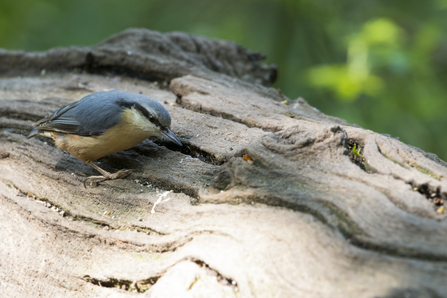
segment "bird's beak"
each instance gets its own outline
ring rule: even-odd
[[[182,144],[175,134],[168,128],[165,128],[161,130],[161,134],[173,142],[180,146],[182,146]]]

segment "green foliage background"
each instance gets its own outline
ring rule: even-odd
[[[279,68],[279,78],[275,86],[292,99],[301,96],[324,113],[342,118],[377,132],[399,136],[402,141],[436,154],[447,161],[447,140],[445,136],[447,103],[447,0],[375,0],[362,1],[348,0],[188,0],[126,0],[81,0],[77,1],[55,0],[0,0],[0,47],[8,49],[43,50],[57,46],[82,45],[93,45],[112,34],[130,27],[143,27],[163,32],[172,31],[182,31],[220,39],[233,40],[251,50],[262,52],[268,56],[266,63],[276,63]]]

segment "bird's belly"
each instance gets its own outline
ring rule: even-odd
[[[87,137],[75,135],[64,135],[58,138],[61,141],[56,140],[56,145],[62,149],[67,151],[75,157],[85,162],[89,161],[93,161],[106,155],[132,148],[150,136],[143,133],[136,133],[124,135],[122,134],[116,134],[112,129],[99,136],[95,136]]]

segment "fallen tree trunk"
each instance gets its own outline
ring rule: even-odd
[[[0,230],[0,287],[7,297],[127,297],[137,292],[150,297],[386,297],[447,297],[447,227],[443,203],[447,198],[447,164],[434,155],[404,144],[397,140],[347,123],[343,120],[325,115],[310,106],[303,99],[291,100],[268,86],[276,79],[276,67],[259,64],[263,55],[248,52],[237,44],[178,33],[163,34],[141,29],[129,29],[93,47],[59,48],[40,53],[17,51],[0,51]],[[143,94],[163,103],[173,118],[172,130],[183,141],[184,147],[177,147],[160,140],[146,141],[132,149],[99,159],[105,170],[134,169],[133,174],[126,179],[102,182],[96,187],[83,187],[86,177],[97,174],[93,169],[60,150],[46,138],[25,139],[33,123],[58,108],[93,92],[114,89]]]

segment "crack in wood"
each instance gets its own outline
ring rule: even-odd
[[[223,165],[226,161],[221,158],[219,158],[212,154],[208,152],[201,149],[190,142],[186,141],[183,141],[183,146],[179,146],[169,141],[164,140],[155,138],[152,141],[159,146],[163,146],[167,148],[172,151],[179,152],[185,155],[185,156],[189,156],[193,158],[196,158],[201,161],[213,165]]]
[[[169,270],[169,269],[182,262],[188,261],[199,265],[207,274],[216,278],[217,282],[225,286],[232,288],[234,292],[239,292],[237,280],[225,276],[204,261],[200,259],[192,257],[184,257],[168,267],[159,274],[151,276],[148,278],[135,280],[123,278],[108,277],[102,278],[91,277],[90,275],[85,275],[80,278],[84,281],[100,287],[121,289],[120,290],[143,293],[147,291],[156,284],[158,280],[164,276]],[[194,285],[198,280],[196,276],[196,278],[189,287],[190,291]]]
[[[366,160],[362,154],[362,151],[364,147],[364,141],[359,139],[348,139],[346,143],[346,146],[348,150],[347,153],[351,161],[364,171],[369,174],[374,173],[378,172],[368,164]]]
[[[208,264],[202,260],[195,258],[190,258],[189,260],[195,263],[205,269],[206,272],[210,275],[215,276],[218,282],[226,286],[232,287],[235,292],[238,292],[238,284],[236,280],[228,277],[226,277],[217,270],[213,268]]]
[[[162,275],[157,275],[144,279],[138,280],[134,280],[114,278],[95,278],[88,275],[84,275],[81,279],[87,282],[100,287],[113,288],[119,289],[125,291],[133,292],[144,293],[150,289],[158,280]]]
[[[427,200],[434,204],[434,210],[440,213],[445,213],[438,211],[440,207],[444,207],[444,203],[447,199],[447,191],[442,192],[440,186],[435,186],[430,183],[426,182],[418,182],[414,180],[409,181],[402,178],[396,174],[392,174],[395,179],[400,180],[411,186],[411,188],[426,197]],[[392,162],[408,171],[411,168],[416,168],[419,172],[437,180],[440,181],[440,177],[431,171],[411,161],[407,158],[399,154],[401,156],[402,156],[407,164],[398,161],[389,156],[378,145],[377,147],[378,152],[385,158],[392,161]]]

